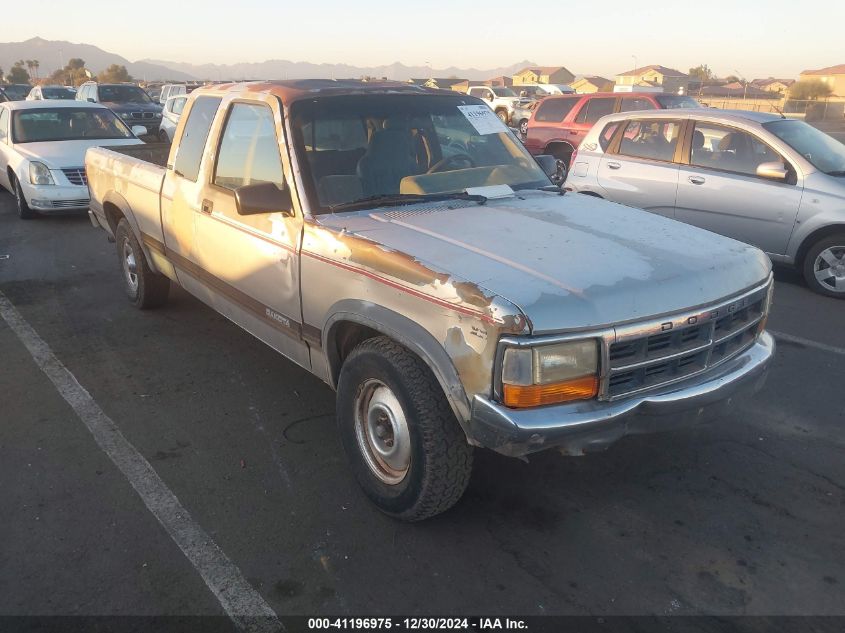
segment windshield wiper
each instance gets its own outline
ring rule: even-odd
[[[828,175],[836,177],[841,177],[845,176],[845,170],[833,170],[835,171],[824,172]]]
[[[455,193],[423,194],[385,194],[372,196],[349,202],[327,206],[330,212],[346,211],[363,209],[405,205],[426,202],[450,200],[463,200],[474,201],[482,206],[487,200],[486,196],[461,192]]]

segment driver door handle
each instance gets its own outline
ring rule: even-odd
[[[700,176],[689,176],[688,178],[689,182],[696,185],[700,185],[705,183],[705,178]]]
[[[211,214],[213,209],[213,202],[207,199],[203,199],[201,205],[201,211],[207,214]]]
[[[607,163],[607,167],[610,169],[617,170],[621,168],[621,164],[619,162],[611,161]]]

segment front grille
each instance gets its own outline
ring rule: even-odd
[[[139,112],[130,112],[130,118],[134,120],[149,120],[155,118],[155,113],[151,112],[143,112],[137,111]]]
[[[88,184],[86,171],[84,167],[77,168],[72,168],[62,169],[62,171],[72,185],[86,185]]]
[[[760,321],[764,318],[770,283],[737,299],[709,307],[699,311],[656,321],[617,328],[616,341],[610,345],[608,352],[609,366],[603,377],[602,393],[604,398],[611,400],[662,387],[711,369],[737,355],[752,345],[756,339]]]
[[[55,208],[70,208],[83,207],[88,206],[90,201],[89,198],[82,198],[80,199],[53,200],[51,205]]]

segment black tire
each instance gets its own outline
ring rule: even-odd
[[[165,130],[161,129],[160,129],[158,133],[158,140],[163,143],[170,143],[171,141],[168,134]]]
[[[527,136],[527,129],[528,119],[523,119],[519,122],[518,126],[518,130],[522,136]]]
[[[132,304],[139,309],[149,309],[158,307],[166,303],[169,293],[170,281],[167,277],[153,272],[148,265],[144,253],[127,220],[123,217],[118,223],[115,235],[119,263],[127,296]],[[134,262],[134,266],[129,263],[128,256],[131,253]],[[132,275],[134,271],[135,284],[132,283]]]
[[[828,296],[840,299],[845,299],[845,233],[838,233],[819,240],[810,247],[805,256],[803,264],[803,275],[808,286],[815,292]],[[834,260],[834,265],[828,261],[832,256]],[[827,254],[827,260],[823,258],[822,254]]]
[[[17,178],[13,176],[12,181],[13,195],[15,196],[18,213],[20,219],[27,220],[36,218],[37,214],[29,207],[26,201],[20,184]]]
[[[473,452],[455,417],[440,386],[430,370],[421,359],[387,337],[379,337],[365,340],[353,350],[343,364],[338,384],[337,401],[337,419],[341,440],[355,477],[365,493],[382,512],[405,521],[419,521],[444,512],[459,500],[467,486],[472,470]],[[370,464],[358,432],[359,426],[357,410],[360,405],[362,395],[373,382],[390,389],[407,421],[409,436],[409,464],[400,481],[386,484]]]
[[[500,109],[495,112],[498,118],[506,125],[508,125],[508,115],[507,110],[502,110]]]
[[[572,147],[566,144],[562,144],[558,143],[546,148],[544,153],[552,155],[557,159],[563,161],[567,169],[569,171],[572,154],[574,150]]]

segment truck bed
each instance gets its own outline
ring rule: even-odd
[[[162,167],[166,167],[171,145],[168,143],[158,143],[146,143],[142,145],[122,146],[104,146],[104,148],[114,152],[132,157]]]

